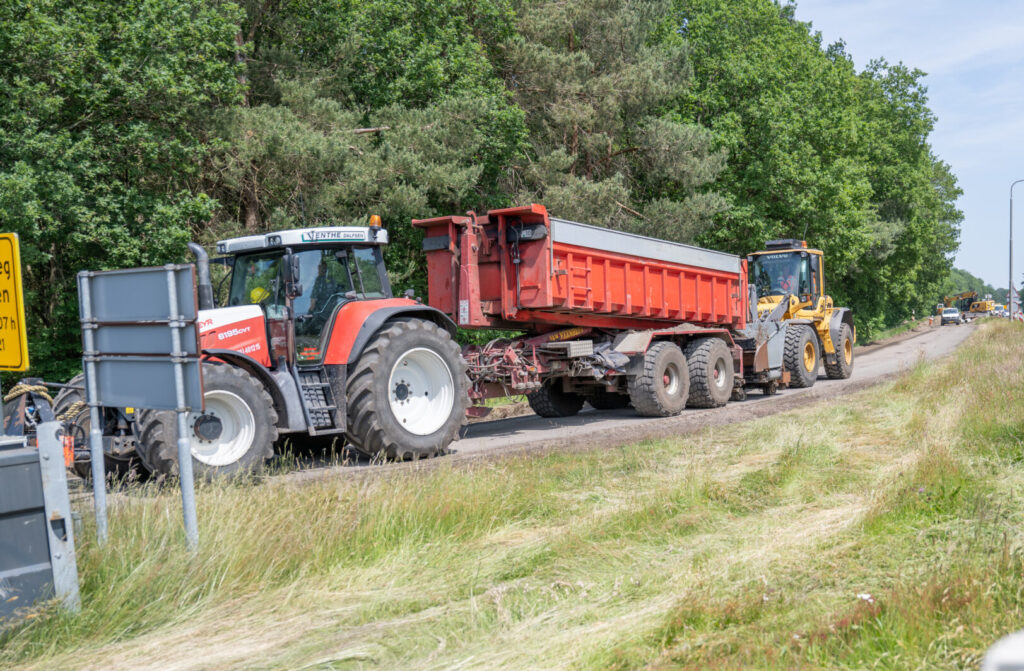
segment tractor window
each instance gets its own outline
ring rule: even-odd
[[[251,304],[261,305],[265,310],[268,317],[272,318],[283,312],[284,298],[280,278],[281,251],[276,253],[239,256],[234,265],[228,304],[232,306]]]
[[[812,289],[811,275],[809,259],[802,257],[800,253],[788,252],[773,254],[762,254],[754,257],[752,275],[759,297],[791,293],[799,295],[815,293]]]
[[[346,301],[370,298],[386,298],[388,294],[382,276],[381,256],[378,248],[346,247],[340,250],[336,248],[308,250],[296,253],[300,260],[300,282],[303,287],[303,294],[294,300],[296,354],[298,363],[315,363],[321,359],[326,345],[327,327],[337,307]]]

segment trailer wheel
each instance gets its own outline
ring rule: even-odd
[[[421,319],[403,319],[390,322],[375,335],[351,369],[347,384],[348,440],[356,450],[372,458],[381,457],[391,460],[419,459],[443,454],[462,426],[469,401],[468,392],[469,378],[459,348],[446,331],[430,321]]]
[[[277,415],[271,398],[262,383],[240,368],[226,364],[204,363],[202,369],[206,415],[195,412],[190,415],[188,423],[193,469],[196,477],[208,478],[258,471],[273,454],[273,446],[277,436]],[[154,473],[169,475],[178,474],[177,417],[174,411],[142,410],[137,414],[138,453],[144,464]],[[220,423],[220,434],[214,439],[202,439],[198,433],[197,421],[202,417],[215,417]]]
[[[531,408],[537,415],[547,418],[557,418],[574,416],[581,410],[586,399],[582,395],[572,392],[566,392],[561,389],[558,382],[551,384],[546,384],[538,390],[527,395],[527,400]]]
[[[724,406],[732,395],[734,383],[734,362],[728,347],[724,341],[714,336],[690,341],[684,351],[688,366],[690,387],[687,405],[694,408],[712,408]]]
[[[629,377],[628,384],[629,396],[633,406],[641,416],[662,417],[676,415],[684,409],[689,395],[689,376],[686,358],[678,346],[671,342],[661,341],[653,344],[644,355],[642,373]]]
[[[789,386],[795,388],[804,388],[813,386],[816,380],[819,360],[819,351],[816,332],[810,325],[797,324],[788,326],[786,336],[783,359],[785,367],[791,374]]]
[[[600,410],[610,410],[627,408],[630,404],[630,400],[628,395],[614,392],[600,391],[586,397],[586,401],[594,408]]]
[[[79,374],[70,380],[54,399],[52,408],[55,417],[66,425],[70,435],[88,444],[91,423],[90,410],[85,403],[85,383],[84,374]],[[140,475],[145,475],[145,470],[138,458],[133,455],[126,458],[122,458],[104,453],[104,471],[106,475],[121,478],[127,476],[134,470]],[[89,480],[92,474],[90,461],[74,461],[72,467],[73,471],[81,478]]]
[[[830,364],[826,359],[825,364],[825,370],[829,379],[847,379],[852,375],[854,354],[853,353],[853,342],[852,331],[849,325],[844,323],[841,328],[838,348],[835,357],[835,364]]]

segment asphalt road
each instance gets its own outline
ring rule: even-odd
[[[641,418],[631,409],[597,411],[588,408],[572,418],[547,419],[532,415],[475,423],[464,428],[462,437],[450,446],[455,457],[466,457],[505,450],[519,451],[532,448],[624,442],[689,432],[711,425],[719,425],[741,421],[779,412],[824,398],[830,398],[862,389],[908,369],[920,359],[934,359],[950,353],[975,330],[972,324],[931,328],[885,345],[856,350],[853,375],[848,380],[829,380],[822,374],[813,387],[805,389],[782,389],[776,396],[767,397],[755,391],[745,401],[729,403],[726,407],[708,410],[686,410],[678,416],[667,418]]]

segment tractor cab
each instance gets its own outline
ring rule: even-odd
[[[283,231],[220,241],[217,245],[218,252],[227,255],[232,269],[225,307],[258,306],[266,320],[270,338],[271,362],[276,363],[283,357],[287,362],[306,365],[321,363],[326,347],[332,318],[341,306],[351,301],[391,298],[392,294],[382,255],[382,246],[388,242],[387,232],[378,226],[363,227],[336,227]]]
[[[757,292],[759,313],[772,310],[789,295],[794,296],[793,312],[804,310],[816,311],[823,294],[823,253],[819,250],[807,248],[806,242],[793,239],[768,241],[765,250],[753,253],[748,258],[750,280]]]

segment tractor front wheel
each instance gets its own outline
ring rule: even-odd
[[[187,423],[194,474],[198,477],[209,479],[216,476],[226,476],[258,471],[273,454],[273,446],[277,436],[277,415],[271,398],[262,383],[240,368],[227,364],[203,363],[203,377],[205,414],[191,413]],[[138,453],[144,464],[155,474],[173,475],[178,473],[177,416],[173,411],[142,410],[137,414]],[[210,430],[211,424],[217,426],[216,430]]]
[[[419,319],[403,319],[389,323],[374,336],[351,369],[347,384],[348,440],[355,449],[369,457],[396,460],[418,459],[442,454],[456,437],[463,423],[469,402],[468,391],[469,381],[459,348],[447,331],[430,321]]]

